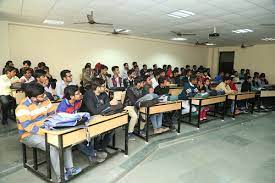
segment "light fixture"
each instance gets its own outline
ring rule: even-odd
[[[206,43],[207,46],[213,46],[217,44],[211,43]]]
[[[42,22],[45,24],[56,25],[63,25],[64,23],[64,21],[56,20],[50,20],[46,19]]]
[[[275,41],[275,38],[264,38],[261,40],[266,41]]]
[[[174,38],[173,38],[170,40],[177,41],[183,41],[188,40],[186,38],[178,37]]]
[[[177,10],[177,11],[167,14],[169,16],[176,18],[183,18],[195,15],[195,13],[189,11],[181,10]]]
[[[121,29],[119,28],[114,30],[116,30],[116,32],[127,33],[131,31],[132,30],[126,29]]]
[[[240,29],[236,30],[232,30],[232,32],[237,33],[244,33],[255,32],[253,30],[249,29]]]

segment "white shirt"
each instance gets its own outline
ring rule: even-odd
[[[20,79],[16,76],[12,77],[14,78],[9,79],[6,74],[2,75],[0,77],[0,95],[11,95],[11,91],[12,91],[10,88],[12,83],[19,80]]]
[[[35,79],[32,75],[29,80],[24,76],[23,75],[20,79],[21,82],[25,83],[29,83],[35,80]]]
[[[64,94],[64,90],[66,86],[70,85],[75,85],[75,83],[73,82],[71,82],[67,85],[65,83],[63,80],[59,80],[58,82],[57,80],[56,87],[56,94],[62,99]]]
[[[159,84],[155,78],[154,76],[151,80],[152,82],[152,87],[155,89]]]
[[[121,73],[122,80],[123,79],[127,79],[128,77],[127,71],[128,73],[128,71],[124,69],[123,69]]]

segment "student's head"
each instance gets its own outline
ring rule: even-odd
[[[135,77],[134,71],[135,70],[132,69],[128,70],[127,74],[130,79],[136,78]]]
[[[135,87],[139,89],[144,87],[144,78],[140,76],[139,76],[134,79],[134,83]]]
[[[158,82],[161,87],[165,87],[168,86],[168,82],[166,78],[164,77],[160,77],[158,80]]]
[[[186,71],[186,76],[189,77],[192,75],[192,70],[188,69]]]
[[[252,77],[250,76],[246,76],[245,79],[246,82],[247,80],[250,84],[252,81]]]
[[[105,81],[101,78],[93,78],[90,85],[92,90],[96,92],[97,93],[101,93],[105,92],[106,88]]]
[[[125,70],[128,70],[129,68],[129,67],[128,63],[124,63],[123,65]]]
[[[193,65],[193,70],[197,70],[197,66],[195,65]]]
[[[173,66],[169,65],[167,66],[167,70],[170,69],[172,69],[172,67]]]
[[[30,79],[32,75],[32,69],[28,68],[24,68],[23,70],[23,74],[25,78]]]
[[[186,65],[185,69],[188,70],[186,69],[190,69],[190,65]]]
[[[197,77],[195,75],[191,75],[193,76],[190,76],[189,81],[191,84],[196,85],[197,85]]]
[[[137,66],[137,62],[132,62],[132,66],[134,67]]]
[[[49,81],[48,77],[46,77],[44,82],[43,86],[49,86]]]
[[[72,75],[70,70],[62,70],[60,73],[61,79],[65,82],[67,83],[72,82]]]
[[[254,72],[254,78],[259,78],[259,72]]]
[[[41,69],[37,69],[34,73],[34,76],[36,80],[39,84],[44,85],[47,78],[46,76],[46,72],[45,71]]]
[[[38,83],[29,83],[31,84],[27,84],[24,89],[26,95],[32,102],[39,103],[44,101],[45,100],[45,96],[44,92],[45,92],[44,88],[45,87]]]
[[[231,80],[232,81],[231,77],[227,76],[226,75],[223,79],[223,80],[226,85],[230,84]]]
[[[84,70],[85,73],[89,75],[91,74],[91,69],[92,71],[91,67],[85,67]]]
[[[219,74],[219,75],[223,77],[225,74],[222,70]]]
[[[155,71],[158,67],[157,66],[157,64],[153,64],[153,68]]]
[[[204,76],[208,76],[208,74],[207,70],[204,70],[203,73]]]
[[[7,77],[11,78],[15,76],[16,76],[17,72],[16,73],[16,68],[15,68],[11,66],[7,66],[5,69],[5,74],[6,72]]]
[[[163,70],[159,68],[154,71],[154,76],[155,78],[159,78],[161,73],[162,70],[163,72]]]
[[[91,63],[86,63],[84,68],[91,68]]]
[[[139,69],[139,67],[140,66],[136,65],[132,68],[136,71],[140,70]]]
[[[31,65],[31,61],[30,60],[27,60],[23,61],[23,67],[26,68],[30,68]]]
[[[161,69],[159,70],[160,74],[160,77],[165,77],[166,73],[165,74],[165,70]]]
[[[266,75],[265,77],[265,73],[261,73],[259,77],[261,79],[265,79]]]
[[[147,70],[147,65],[145,64],[143,64],[143,69],[146,70]]]
[[[167,69],[167,65],[165,64],[164,64],[162,69],[165,70]]]
[[[119,67],[117,66],[113,66],[112,69],[113,74],[117,76],[120,74]]]
[[[67,86],[64,90],[64,97],[68,100],[77,101],[82,99],[82,95],[77,85],[71,85]]]
[[[103,75],[107,75],[108,69],[109,68],[105,65],[101,65],[100,69],[100,73]]]
[[[6,62],[5,67],[11,66],[9,67],[14,67],[13,61],[10,60]]]
[[[50,71],[48,66],[45,66],[41,68],[47,73],[51,72]]]
[[[208,77],[205,81],[205,85],[208,86],[212,83],[211,82],[209,78]]]
[[[250,69],[246,69],[246,73],[250,73]]]
[[[241,69],[240,73],[241,72],[242,75],[243,73],[244,75],[245,69]]]
[[[177,70],[175,70],[172,72],[173,76],[173,77],[177,77],[179,75],[179,71]]]
[[[43,62],[39,62],[38,64],[38,68],[42,68],[46,66],[47,65]]]
[[[151,85],[152,83],[152,79],[151,81],[152,77],[149,75],[145,75],[144,77],[144,81],[147,82],[145,83]]]
[[[237,77],[239,76],[238,71],[234,71],[233,74],[236,78]]]

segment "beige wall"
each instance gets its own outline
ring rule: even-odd
[[[8,26],[8,22],[6,21],[0,21],[0,60],[1,64],[0,67],[2,68],[4,65],[6,61],[10,59],[9,46],[9,37]],[[1,71],[2,73],[2,70]]]
[[[215,75],[218,71],[218,64],[219,52],[224,51],[235,51],[234,68],[239,71],[239,70],[243,68],[246,69],[250,69],[252,74],[256,71],[261,73],[262,72],[266,73],[267,78],[270,82],[271,83],[275,84],[275,74],[274,70],[275,64],[275,44],[267,44],[263,45],[257,45],[243,49],[239,47],[223,47],[211,49],[214,51],[212,53],[211,51],[212,57],[212,67],[211,67]]]
[[[156,41],[145,40],[122,37],[118,37],[94,34],[86,32],[80,32],[69,30],[63,30],[30,26],[9,24],[9,34],[10,56],[18,68],[24,59],[30,59],[36,64],[40,61],[44,61],[50,66],[53,75],[59,79],[59,71],[66,68],[72,70],[74,76],[74,80],[78,80],[81,69],[87,61],[93,64],[100,61],[109,67],[115,65],[121,66],[125,62],[137,61],[141,65],[144,63],[151,67],[155,63],[160,66],[164,64],[170,64],[173,66],[184,66],[187,64],[207,65],[208,53],[208,48],[204,48],[167,43]]]

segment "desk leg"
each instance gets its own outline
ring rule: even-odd
[[[235,95],[234,103],[233,107],[233,111],[232,118],[235,119],[235,115],[237,104],[237,95]]]
[[[124,151],[125,155],[128,155],[128,131],[129,121],[125,126],[125,153]]]
[[[151,108],[147,107],[146,112],[146,124],[147,122],[146,127],[146,142],[150,141],[149,140],[149,109]]]
[[[113,137],[112,141],[112,145],[114,149],[116,146],[116,130],[114,129]]]
[[[64,167],[64,156],[63,141],[63,136],[61,135],[58,136],[58,140],[59,148],[58,146],[59,158],[60,174],[61,181],[62,183],[65,182]]]
[[[23,164],[24,168],[27,168],[26,164],[27,162],[27,156],[26,149],[26,145],[22,143],[22,147],[23,157]]]
[[[216,117],[217,104],[215,102],[214,107],[214,117]]]
[[[191,123],[192,109],[192,101],[193,100],[189,99],[189,104],[190,108],[189,113],[189,123]]]
[[[252,99],[252,104],[251,108],[252,106],[251,110],[251,114],[253,114],[254,110],[254,107],[256,102],[256,98]]]
[[[179,117],[177,118],[178,126],[177,132],[180,133],[180,127],[181,123]],[[181,102],[181,107],[179,111],[179,116],[180,116],[182,108],[182,104]]]
[[[226,99],[223,104],[223,109],[222,120],[224,120],[226,112],[227,101],[227,97],[226,95]]]
[[[33,161],[34,165],[33,166],[34,170],[36,170],[37,172],[38,168],[37,157],[37,149],[36,148],[32,148],[33,152]]]
[[[50,179],[51,179],[51,167],[50,152],[50,144],[48,142],[48,137],[46,132],[45,136],[45,140],[46,154],[47,171],[47,178]]]
[[[198,115],[198,120],[197,127],[200,128],[200,120],[201,110],[201,106],[202,100],[199,100],[199,104]],[[190,106],[190,109],[192,109],[192,106]]]

